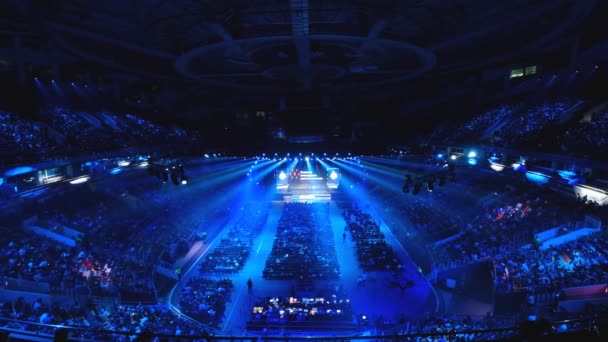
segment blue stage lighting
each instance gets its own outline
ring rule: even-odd
[[[548,183],[551,177],[542,173],[539,172],[527,171],[525,175],[527,179],[535,183],[540,184],[544,184]]]
[[[288,177],[287,176],[284,171],[281,171],[279,174],[279,178],[280,180],[284,180]]]
[[[338,178],[338,174],[334,171],[333,170],[330,174],[330,178],[333,180],[336,180]]]

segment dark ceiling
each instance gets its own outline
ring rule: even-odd
[[[566,65],[573,45],[583,49],[608,39],[601,29],[608,9],[605,2],[597,0],[376,0],[341,1],[285,0],[118,0],[96,1],[68,0],[4,0],[0,18],[4,30],[0,31],[0,45],[14,46],[17,33],[22,50],[19,59],[38,65],[59,66],[63,78],[77,80],[87,73],[110,84],[119,83],[124,94],[131,88],[143,92],[169,89],[174,93],[164,97],[173,101],[168,107],[179,104],[205,104],[223,107],[265,100],[277,107],[281,99],[300,94],[305,101],[315,94],[315,102],[359,109],[361,103],[395,104],[399,108],[406,101],[412,108],[423,107],[418,101],[435,102],[446,93],[470,83],[477,86],[488,70],[503,70],[511,65],[560,63]]]

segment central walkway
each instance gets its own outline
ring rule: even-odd
[[[405,250],[398,242],[385,224],[378,222],[387,242],[391,245],[403,263],[404,269],[397,273],[386,271],[378,271],[366,273],[360,268],[356,253],[356,246],[349,234],[343,235],[346,224],[339,203],[332,201],[330,205],[330,219],[341,275],[339,281],[318,281],[314,283],[315,295],[329,295],[336,294],[350,299],[353,313],[360,316],[365,315],[370,323],[367,329],[380,320],[387,319],[396,322],[402,318],[415,319],[435,310],[436,297],[433,290],[426,280],[422,278]],[[246,333],[246,325],[251,315],[255,303],[265,301],[267,297],[275,297],[304,296],[300,293],[295,293],[295,282],[288,280],[266,280],[262,276],[266,260],[270,254],[283,208],[283,202],[275,201],[270,204],[267,219],[259,235],[254,238],[252,251],[242,270],[238,273],[222,275],[221,278],[230,278],[234,285],[230,300],[227,305],[223,321],[218,333],[225,335],[238,335]],[[252,280],[253,290],[249,293],[247,285],[248,278]],[[364,276],[367,280],[363,285],[358,280]],[[193,271],[197,273],[198,267],[194,266]],[[230,228],[228,224],[224,229],[226,231]],[[201,275],[216,278],[217,276]]]

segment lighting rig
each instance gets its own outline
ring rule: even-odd
[[[432,192],[435,188],[436,182],[440,187],[446,185],[447,181],[451,182],[455,182],[456,179],[455,174],[455,165],[450,163],[438,169],[432,170],[416,170],[406,171],[404,182],[401,190],[405,193],[411,192],[414,196],[420,193],[425,183],[428,192]]]
[[[164,159],[156,161],[150,161],[148,165],[148,170],[149,174],[155,176],[165,183],[171,181],[175,185],[185,185],[188,183],[188,179],[185,174],[183,164],[179,161],[175,159]]]

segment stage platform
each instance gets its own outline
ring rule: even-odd
[[[303,202],[326,201],[330,201],[333,195],[337,193],[339,189],[329,189],[325,181],[323,180],[318,180],[314,181],[298,181],[290,182],[288,189],[277,189],[277,195],[274,199],[288,202]]]

